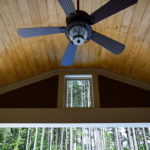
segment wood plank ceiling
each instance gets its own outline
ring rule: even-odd
[[[8,84],[34,76],[38,74],[58,68],[63,68],[60,64],[62,58],[68,42],[64,34],[43,36],[32,38],[24,39],[18,36],[17,32],[18,28],[29,27],[54,26],[65,25],[65,14],[56,0],[0,0],[0,86],[8,85]],[[92,28],[99,32],[127,45],[125,51],[119,55],[114,55],[108,51],[91,41],[78,48],[73,66],[64,68],[99,68],[123,75],[131,78],[150,83],[150,0],[139,0],[137,5],[135,5],[108,18],[96,24]],[[107,0],[80,0],[80,8],[90,14],[91,13],[102,5],[109,1]],[[76,0],[73,1],[76,7]]]

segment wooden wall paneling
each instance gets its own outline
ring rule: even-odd
[[[44,37],[45,39],[45,49],[43,49],[43,51],[45,62],[46,64],[48,61],[48,68],[46,69],[50,69],[54,67],[55,65],[55,63],[56,59],[55,61],[54,49],[53,51],[54,47],[52,45],[51,47],[52,40],[51,42],[51,37],[54,35],[48,35]],[[47,0],[38,0],[37,3],[38,1],[38,5],[41,19],[42,23],[43,26],[46,27],[50,26],[48,11],[48,5]]]
[[[57,58],[56,53],[57,55],[56,50],[55,43],[56,37],[59,35],[51,35],[53,36],[49,36],[47,37],[49,42],[48,41],[48,46],[50,49],[48,52],[50,56],[51,60],[52,67],[57,68]],[[49,26],[55,26],[57,25],[57,21],[55,17],[56,17],[56,12],[55,1],[53,0],[49,1],[51,0],[47,0],[47,6],[48,20]]]
[[[131,75],[132,77],[138,80],[139,78],[143,78],[143,81],[146,82],[150,80],[150,74],[149,76],[150,69],[149,65],[150,67],[149,55],[150,51],[149,46],[150,48],[150,28],[149,26],[149,30],[148,30],[142,45],[137,56],[135,60],[135,63],[134,68]],[[141,60],[142,58],[142,62]]]
[[[46,45],[45,41],[45,37],[43,36],[39,36],[37,37],[33,37],[33,39],[36,39],[36,44],[38,45],[39,51],[39,60],[40,58],[39,69],[43,72],[47,70],[47,68],[48,62],[46,62],[47,58],[48,55],[45,56],[46,47],[44,46]],[[37,2],[37,0],[28,0],[28,5],[32,21],[33,27],[41,27],[42,25],[42,23],[40,15],[39,8]]]
[[[141,22],[145,11],[144,10],[146,6],[148,1],[146,0],[142,1],[140,1],[139,0],[138,5],[132,7],[136,7],[135,10],[134,15],[132,19],[132,20],[128,33],[125,44],[126,45],[126,49],[127,49],[124,53],[124,57],[123,55],[121,63],[119,67],[124,69],[120,71],[123,72],[126,76],[130,76],[132,67],[132,64],[137,54],[138,50],[136,47],[135,43],[135,39],[138,29],[139,31],[139,26],[141,31],[142,30],[142,26],[141,28],[140,25]]]
[[[147,74],[150,70],[150,67],[149,69],[148,65],[150,65],[149,61],[145,58],[150,55],[147,53],[149,48],[147,47],[145,47],[145,49],[142,49],[142,46],[143,48],[146,42],[147,44],[147,41],[149,45],[150,40],[149,42],[149,37],[150,31],[149,33],[150,27],[150,17],[149,13],[150,7],[150,0],[149,2],[148,0],[147,5],[144,11],[143,18],[142,16],[140,27],[139,25],[140,30],[137,30],[136,39],[134,42],[136,46],[137,51],[138,49],[137,55],[134,60],[133,66],[131,72],[131,76],[135,78],[136,78],[135,74],[137,74],[134,72],[138,72],[137,76],[146,76],[144,77],[145,79],[147,75]],[[143,55],[144,53],[148,55],[145,55],[145,57],[141,57],[142,53]],[[142,61],[139,61],[139,56],[140,56]],[[145,64],[145,65],[141,66],[140,64]],[[149,77],[146,79],[150,79],[150,77]],[[144,66],[146,65],[146,67]],[[147,67],[147,69],[145,68]]]
[[[16,29],[18,30],[20,28],[24,28],[24,25],[20,10],[20,9],[16,0],[7,0],[7,2],[12,18],[15,23]],[[23,46],[23,49],[21,49],[18,51],[22,53],[22,51],[23,51],[26,58],[26,62],[27,61],[29,65],[27,66],[30,68],[28,68],[31,72],[32,74],[36,74],[35,65],[34,60],[33,62],[33,57],[31,53],[32,52],[31,50],[31,46],[28,39],[22,38],[20,38],[20,42]]]
[[[34,65],[31,67],[35,69],[36,74],[39,73],[40,69],[39,71],[39,49],[37,43],[36,45],[36,40],[33,38],[26,38],[28,39],[23,38],[22,40],[24,41],[26,40],[28,41],[27,45],[28,43],[29,48],[28,50],[30,54],[31,55],[27,57],[32,57],[28,59],[30,59],[31,62],[32,60]],[[17,0],[18,6],[20,9],[21,14],[24,25],[25,28],[29,28],[33,26],[32,23],[31,17],[28,5],[27,0],[21,1],[23,0]]]
[[[44,36],[42,37],[41,35],[42,40],[41,55],[43,55],[43,62],[46,67],[45,66],[46,71],[50,70],[51,68],[51,64],[48,51],[49,49],[47,46],[47,41],[48,41],[47,37],[52,35],[47,35],[49,36]],[[46,1],[37,0],[39,1],[37,1],[37,5],[39,12],[39,16],[41,19],[41,23],[43,27],[48,26],[48,22],[45,21],[48,20],[48,16],[47,11],[48,13],[47,9],[47,5]]]
[[[3,21],[5,25],[5,29],[4,30],[8,31],[8,38],[10,37],[9,43],[10,42],[12,42],[11,45],[10,49],[8,49],[12,54],[13,52],[15,56],[14,60],[16,60],[18,56],[18,62],[16,63],[15,64],[18,71],[18,74],[20,74],[21,79],[22,77],[25,78],[29,76],[30,74],[29,65],[24,54],[24,52],[22,44],[21,45],[19,37],[17,33],[16,31],[15,33],[16,29],[15,22],[13,21],[10,10],[9,9],[6,1],[0,1],[0,13]]]
[[[56,5],[56,1],[54,0],[47,0],[48,9],[48,13],[49,17],[50,26],[58,26],[57,13]],[[52,41],[54,44],[54,51],[56,59],[56,63],[55,61],[56,64],[56,67],[58,67],[58,65],[59,65],[57,52],[60,47],[59,46],[59,40],[60,42],[59,38],[59,34],[54,34],[56,35],[52,35],[51,39],[52,37]]]
[[[131,63],[130,64],[130,75],[132,78],[132,71],[134,70],[136,61],[135,61],[139,52],[141,47],[146,35],[149,28],[150,22],[150,15],[147,14],[150,9],[150,1],[147,1],[145,6],[144,2],[143,1],[143,5],[140,11],[142,14],[141,18],[139,18],[140,24],[139,22],[139,27],[137,27],[137,31],[133,42],[134,42],[132,46],[132,50],[136,49],[134,50],[136,50],[136,53],[132,52],[133,55],[130,55],[135,57],[133,59],[135,60]],[[144,62],[146,61],[144,60],[140,59]],[[142,8],[143,8],[145,9],[142,10]],[[146,24],[145,22],[146,20]],[[140,31],[139,29],[140,27]]]
[[[8,72],[8,70],[6,68],[7,64],[6,66],[7,61],[8,63],[10,59],[5,59],[6,51],[4,46],[0,38],[0,51],[1,49],[0,54],[0,75],[1,81],[0,82],[0,86],[6,85],[10,82],[13,82],[14,78],[14,76],[11,76],[10,72]]]
[[[120,59],[117,65],[116,66],[116,70],[115,70],[118,74],[122,74],[123,70],[124,69],[120,69],[123,62],[122,57],[126,56],[126,58],[127,58],[126,54],[128,50],[128,48],[126,44],[126,42],[128,34],[132,21],[132,19],[133,19],[136,7],[137,6],[134,6],[130,7],[124,10],[124,15],[122,19],[122,23],[120,29],[119,38],[121,43],[125,44],[126,47],[123,53],[124,54],[121,54],[119,58],[120,58]]]
[[[11,79],[13,79],[13,81],[20,80],[21,78],[20,79],[20,74],[18,72],[18,63],[17,65],[18,58],[17,58],[15,53],[14,52],[14,47],[12,50],[12,43],[10,38],[8,34],[8,32],[3,21],[2,17],[0,15],[0,34],[1,32],[0,37],[2,42],[1,43],[1,57],[3,61],[6,66],[5,66],[7,71],[9,72],[6,77],[7,78],[9,78],[9,75],[11,75]],[[9,80],[9,82],[12,82],[12,80]]]
[[[43,50],[48,57],[48,60],[46,60],[50,63],[49,65],[49,69],[54,68],[52,67],[56,67],[56,60],[54,50],[56,48],[54,48],[52,39],[53,35],[47,35],[46,37],[45,35],[46,48],[47,49]],[[38,5],[40,13],[42,24],[42,25],[48,27],[46,26],[51,26],[51,24],[49,19],[48,10],[48,4],[47,0],[41,1],[43,0],[38,0]]]

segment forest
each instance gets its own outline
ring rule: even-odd
[[[72,128],[74,127],[66,128],[39,128],[35,127],[37,128],[0,128],[0,150],[150,150],[150,128],[128,128],[130,127],[124,128]]]
[[[133,127],[116,128],[112,127],[106,128],[97,128],[87,127],[89,128],[73,127],[59,128],[55,127],[51,128],[45,127],[41,128],[37,127],[33,128],[25,127],[27,128],[0,128],[0,150],[150,150],[150,128],[145,127],[141,127],[137,128]],[[66,91],[65,107],[93,107],[92,100],[92,89],[91,80],[83,79],[85,80],[66,80]]]
[[[67,80],[66,85],[66,106],[64,107],[92,107],[91,92],[92,92],[91,89],[91,84],[90,80],[84,79],[86,80]]]

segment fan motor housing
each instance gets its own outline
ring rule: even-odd
[[[89,21],[89,16],[86,12],[82,11],[76,11],[76,14],[70,14],[70,15],[66,20],[67,25],[66,30],[66,35],[69,40],[75,45],[81,45],[85,42],[89,40],[89,39],[92,35],[92,30],[89,24],[90,24]]]

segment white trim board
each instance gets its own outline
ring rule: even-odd
[[[101,128],[105,127],[103,128],[110,127],[134,127],[134,128],[138,127],[142,128],[143,127],[150,127],[150,123],[0,123],[0,128],[37,128],[35,127],[40,128],[61,128],[66,127],[64,128],[69,127],[67,128],[71,127],[78,128],[76,127],[91,128]]]

